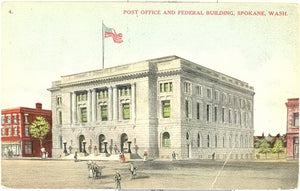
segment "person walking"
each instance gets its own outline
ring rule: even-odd
[[[147,151],[144,151],[143,160],[143,161],[147,161],[148,157],[148,155]]]
[[[175,151],[173,151],[172,156],[172,160],[176,160],[176,155]]]
[[[130,168],[129,169],[131,173],[131,178],[134,179],[135,179],[136,175],[136,170],[137,168],[133,165],[132,161],[130,164]]]
[[[97,156],[98,154],[98,150],[96,145],[94,148],[94,156]]]
[[[114,177],[115,182],[116,186],[115,188],[116,190],[120,190],[121,188],[121,174],[120,176],[119,171],[116,171],[116,173]]]
[[[77,162],[77,151],[75,151],[74,158],[74,162]]]

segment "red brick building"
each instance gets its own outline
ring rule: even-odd
[[[40,116],[44,117],[49,124],[51,129],[43,141],[43,146],[48,153],[48,157],[52,157],[52,111],[43,109],[41,103],[36,103],[36,108],[29,108],[23,107],[8,109],[3,109],[1,112],[1,145],[2,149],[1,152],[2,156],[8,156],[9,152],[13,154],[13,156],[26,157],[41,157],[41,149],[39,140],[35,138],[31,137],[29,130],[30,126],[36,119],[36,117]]]
[[[294,98],[292,99],[288,99],[288,102],[286,103],[287,111],[287,143],[286,154],[288,159],[298,159],[299,157],[299,98]]]

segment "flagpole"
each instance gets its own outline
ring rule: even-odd
[[[102,69],[104,69],[104,34],[103,23],[103,19],[102,21]]]

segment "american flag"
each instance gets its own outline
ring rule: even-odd
[[[112,28],[110,28],[106,27],[103,23],[103,29],[104,37],[107,38],[112,37],[114,42],[117,43],[121,43],[123,42],[122,37],[122,33],[116,33],[116,31]]]

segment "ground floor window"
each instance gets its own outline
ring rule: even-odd
[[[25,141],[25,154],[32,154],[32,141]]]

